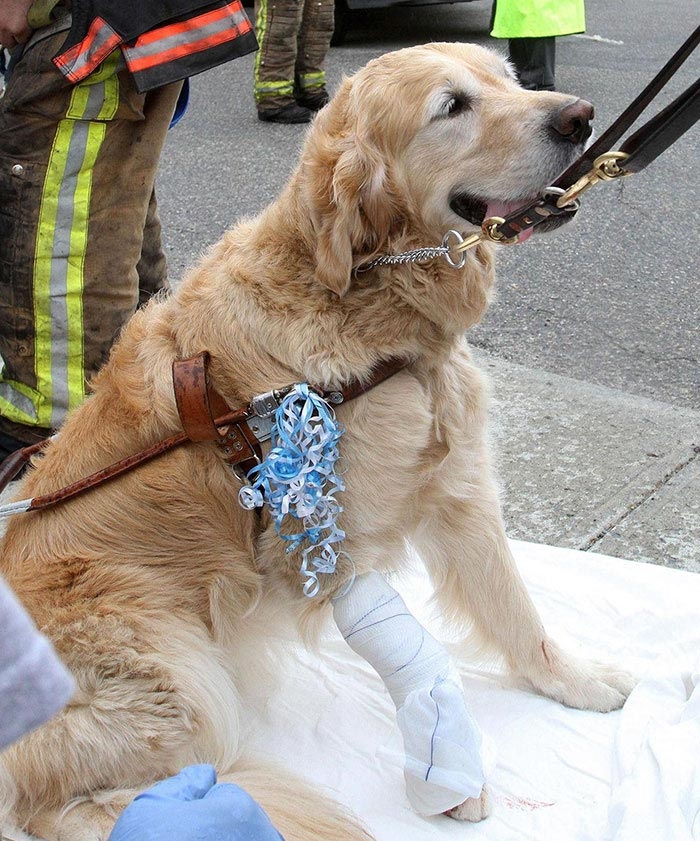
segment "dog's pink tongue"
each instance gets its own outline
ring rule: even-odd
[[[506,218],[512,213],[522,207],[526,206],[527,202],[524,200],[517,202],[508,202],[490,201],[488,204],[485,219],[493,216],[497,216],[502,218]],[[523,243],[533,234],[533,228],[529,228],[521,232],[517,237],[518,243]]]

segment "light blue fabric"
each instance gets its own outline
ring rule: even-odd
[[[247,473],[250,484],[239,491],[239,503],[248,510],[266,505],[272,515],[277,535],[288,544],[286,551],[291,552],[300,549],[302,557],[300,571],[304,580],[303,593],[312,598],[320,591],[318,574],[334,574],[340,553],[336,546],[342,542],[346,534],[337,526],[337,517],[343,511],[334,494],[344,490],[343,480],[335,470],[339,456],[338,441],[345,431],[337,422],[331,406],[304,382],[295,385],[277,409],[271,435],[271,449],[264,461]]]
[[[161,782],[137,796],[121,815],[107,841],[285,841],[275,829],[266,814],[256,801],[241,788],[233,784],[216,782],[216,771],[211,765],[193,765],[185,768],[177,775]]]

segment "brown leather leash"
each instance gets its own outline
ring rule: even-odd
[[[700,119],[700,78],[691,84],[687,89],[622,143],[618,151],[612,148],[664,88],[700,43],[699,26],[636,98],[598,139],[533,202],[509,214],[506,218],[494,217],[484,220],[481,231],[466,238],[453,248],[453,252],[463,252],[486,240],[502,244],[516,243],[519,234],[540,224],[552,216],[576,213],[580,207],[579,196],[594,185],[604,181],[610,181],[639,172],[665,151]]]
[[[271,437],[274,414],[284,398],[295,387],[291,385],[255,396],[245,408],[231,410],[225,401],[211,386],[208,374],[209,354],[205,351],[187,359],[174,361],[173,366],[173,388],[183,431],[52,493],[0,506],[0,517],[22,512],[42,510],[86,492],[130,471],[185,443],[209,441],[215,443],[229,465],[244,482],[249,469],[261,462],[262,450],[260,444]],[[332,405],[339,405],[360,396],[406,367],[406,360],[392,358],[379,364],[366,380],[353,380],[341,387],[329,390],[313,387],[320,396]],[[51,438],[9,454],[0,467],[0,493],[33,455],[41,451]]]

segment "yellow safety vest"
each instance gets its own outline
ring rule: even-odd
[[[585,19],[584,0],[497,0],[491,35],[497,38],[515,38],[544,37],[566,35],[585,31]]]

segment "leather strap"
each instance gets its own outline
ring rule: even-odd
[[[164,440],[141,452],[130,456],[112,464],[107,467],[52,493],[34,498],[28,510],[40,510],[76,496],[94,488],[109,480],[116,478],[188,441],[186,433],[181,433]]]
[[[172,367],[174,392],[178,411],[184,430],[191,441],[218,440],[221,436],[214,423],[214,418],[224,414],[229,410],[228,404],[210,387],[207,369],[210,355],[204,351],[188,359],[174,361]]]
[[[398,358],[390,358],[381,362],[373,369],[370,377],[365,380],[352,380],[340,389],[340,393],[343,399],[339,402],[336,396],[337,391],[329,390],[321,393],[331,403],[345,402],[357,398],[377,385],[395,374],[406,366],[406,361]]]
[[[176,401],[183,428],[191,441],[213,440],[224,454],[225,459],[243,479],[252,468],[262,460],[262,452],[257,438],[247,420],[255,414],[250,407],[245,417],[226,425],[223,431],[218,430],[225,422],[225,413],[228,409],[226,402],[210,385],[208,374],[209,354],[205,351],[185,360],[176,360],[173,364],[173,379]],[[358,397],[405,366],[404,360],[391,358],[378,364],[367,381],[353,380],[337,390],[316,390],[329,402],[336,405]],[[280,397],[289,391],[288,387],[277,391]],[[273,397],[273,406],[278,405]],[[224,417],[217,417],[223,411]]]
[[[245,408],[230,411],[224,400],[208,383],[207,368],[209,357],[205,351],[182,364],[174,363],[174,387],[179,411],[181,405],[185,407],[184,427],[197,437],[191,438],[187,431],[169,437],[140,452],[114,463],[91,475],[49,494],[33,498],[25,510],[30,511],[42,510],[83,493],[126,473],[180,445],[193,441],[213,440],[222,450],[226,461],[232,466],[246,473],[258,462],[260,451],[258,441],[248,423],[256,414],[252,408],[255,401]],[[326,399],[336,405],[359,396],[390,377],[407,365],[405,360],[391,359],[379,365],[367,380],[353,381],[336,390],[315,389]],[[47,440],[10,454],[0,466],[0,493],[34,453],[38,452],[49,442]],[[211,413],[215,413],[226,406],[226,412],[214,419]],[[279,389],[279,394],[287,393],[291,388]]]
[[[698,27],[641,92],[604,133],[555,181],[554,186],[566,189],[570,186],[590,168],[590,164],[601,154],[610,150],[660,93],[700,43],[700,27]],[[642,138],[652,121],[636,132]],[[675,102],[669,105],[666,111],[673,111]]]
[[[246,416],[235,422],[229,423],[221,432],[217,427],[215,418],[226,415],[229,411],[228,403],[210,386],[208,373],[209,353],[204,351],[188,359],[173,361],[173,384],[177,408],[183,428],[189,439],[194,442],[214,441],[222,452],[227,463],[233,467],[237,466],[244,477],[262,459],[262,452],[257,439],[248,425]]]
[[[622,165],[625,172],[634,173],[641,171],[678,139],[700,118],[700,78],[688,89],[624,142],[619,150],[629,155]]]
[[[0,493],[4,490],[7,485],[18,475],[21,470],[30,460],[32,456],[43,449],[48,444],[49,438],[10,453],[0,464]]]

